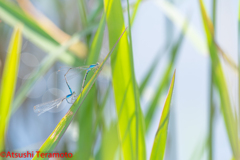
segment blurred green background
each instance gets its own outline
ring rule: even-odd
[[[149,159],[182,160],[240,160],[240,141],[239,137],[240,109],[240,81],[238,77],[240,73],[240,43],[239,24],[240,18],[239,5],[238,1],[210,0],[95,0],[40,0],[1,0],[0,5],[0,133],[0,151],[21,152],[41,151],[46,153],[57,152],[66,152],[73,153],[73,157],[62,159],[121,160]],[[62,67],[72,67],[87,66],[100,62],[99,68],[88,74],[84,89],[74,104],[69,104],[65,101],[59,106],[39,116],[32,110],[35,105],[50,101],[69,94],[63,75],[56,72]],[[79,94],[85,72],[81,72],[69,81],[71,88]],[[0,160],[12,158],[0,157]],[[32,159],[41,159],[36,156]]]

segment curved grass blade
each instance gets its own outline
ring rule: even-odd
[[[17,0],[17,1],[19,5],[27,15],[31,17],[42,29],[52,37],[59,43],[62,44],[67,41],[72,37],[66,33],[59,28],[48,18],[33,5],[30,0]],[[69,47],[69,51],[70,50],[74,53],[80,58],[82,58],[86,56],[87,52],[87,46],[83,43],[80,41],[77,42]]]
[[[98,109],[96,114],[98,115],[97,118],[98,118],[97,123],[99,124],[98,128],[99,127],[101,131],[101,137],[102,139],[100,147],[95,157],[96,160],[104,159],[105,160],[110,160],[114,159],[115,156],[118,148],[120,148],[119,146],[120,142],[118,132],[117,123],[116,121],[112,121],[110,125],[110,127],[106,127],[106,125],[103,111],[106,105],[109,95],[111,88],[111,84],[110,84],[103,98],[103,99],[102,103],[98,106]]]
[[[28,16],[21,10],[15,5],[10,2],[6,1],[0,1],[0,16],[1,20],[2,20],[11,26],[15,26],[17,24],[23,24],[23,35],[27,37],[30,41],[50,54],[57,49],[60,45],[56,40],[55,40],[38,25],[35,22],[35,21]],[[62,55],[59,55],[58,59],[65,63],[69,65],[72,65],[78,61],[79,59],[71,53],[67,51],[64,51]],[[84,56],[86,55],[82,55],[82,59]]]
[[[214,85],[213,78],[214,77],[213,74],[214,70],[213,72],[212,66],[210,66],[210,86],[209,93],[210,97],[209,102],[209,121],[208,138],[208,142],[206,147],[208,150],[208,158],[209,160],[213,160],[213,139],[214,133],[213,135],[214,127],[215,109],[216,108],[214,103],[213,96]],[[212,14],[213,28],[215,28],[216,24],[216,0],[212,0]]]
[[[225,79],[224,73],[217,53],[218,49],[213,37],[214,33],[214,29],[205,8],[204,4],[202,0],[199,0],[200,6],[203,22],[204,27],[207,40],[207,43],[209,48],[212,65],[214,79],[214,83],[215,83],[218,90],[221,102],[221,108],[227,131],[229,140],[230,142],[231,148],[235,158],[238,159],[238,157],[240,157],[238,140],[239,142],[238,135],[238,130],[236,122],[234,118],[235,118],[234,112],[233,112],[228,91],[227,85]]]
[[[163,160],[164,155],[166,146],[167,139],[168,125],[169,124],[170,108],[171,100],[174,86],[175,78],[175,72],[174,72],[171,83],[166,100],[164,106],[161,117],[159,125],[156,133],[152,150],[150,158],[150,160]]]
[[[239,0],[238,13],[238,110],[239,112],[238,117],[239,121],[238,124],[240,124],[240,0]],[[240,147],[240,144],[239,145]]]
[[[99,66],[99,67],[90,80],[85,87],[82,92],[66,114],[61,120],[54,130],[44,143],[39,150],[42,153],[50,153],[54,150],[61,138],[64,133],[68,127],[72,120],[74,116],[80,107],[87,95],[98,76],[103,67],[103,66],[107,60],[111,55],[113,51],[118,43],[123,34],[125,33],[126,29],[125,29],[115,44],[106,57],[103,61]],[[32,160],[43,159],[39,157],[38,158],[36,154]],[[42,158],[45,159],[49,159],[47,158]]]
[[[0,92],[0,152],[3,151],[4,147],[5,138],[5,134],[10,116],[11,114],[11,109],[12,101],[14,96],[16,83],[17,82],[17,78],[19,66],[20,56],[22,41],[21,27],[16,27],[12,36],[9,47],[5,65],[4,68]]]
[[[75,34],[76,35],[73,35],[71,39],[63,45],[58,47],[56,50],[52,51],[52,53],[44,59],[41,63],[31,74],[30,79],[29,79],[21,86],[16,94],[16,98],[14,99],[12,112],[15,112],[18,108],[24,101],[27,95],[29,94],[30,90],[32,87],[42,75],[44,75],[49,69],[56,61],[58,57],[62,55],[68,48],[68,47],[77,42],[78,38],[83,36],[91,32],[92,28],[89,28],[85,30]]]
[[[117,149],[119,148],[119,144],[120,144],[119,140],[117,123],[113,122],[112,122],[108,130],[103,130],[102,143],[101,150],[102,148],[101,158],[99,159],[106,160],[113,160],[116,154]]]
[[[130,46],[129,44],[127,35],[124,35],[119,45],[118,50],[116,50],[111,58],[111,63],[113,84],[117,115],[118,115],[118,126],[121,143],[122,144],[121,149],[123,154],[123,158],[126,160],[132,159],[130,160],[137,159],[142,160],[146,159],[145,138],[144,123],[140,105],[138,89],[137,88],[134,71],[133,64],[133,58],[131,46],[131,37],[129,37],[130,41]],[[109,35],[109,46],[112,47],[117,38],[121,33],[124,28],[124,21],[121,2],[120,0],[105,0],[104,3],[107,19],[106,17],[108,27]],[[125,91],[127,95],[124,103],[122,106],[122,100],[124,99]],[[132,124],[131,121],[131,117],[133,117]],[[129,130],[128,127],[129,123],[130,125]],[[129,11],[129,4],[128,9]]]
[[[155,2],[157,5],[163,12],[176,26],[181,27],[187,19],[187,18],[183,16],[181,12],[170,3],[166,1],[155,1]],[[204,55],[206,55],[210,52],[208,49],[208,47],[205,42],[203,38],[195,28],[191,23],[185,33],[186,37],[188,37],[196,48]],[[217,45],[220,52],[220,53],[227,64],[235,71],[237,71],[237,66],[233,60],[218,46],[216,42],[213,42]],[[210,19],[208,19],[209,26],[212,33],[213,33],[213,25],[209,23],[210,21],[211,23]]]
[[[84,0],[78,0],[78,3],[81,20],[82,26],[84,28],[86,28],[88,24],[87,18],[86,5]]]
[[[88,58],[88,64],[94,64],[98,62],[96,61],[98,61],[101,49],[104,35],[104,32],[106,20],[105,12],[104,12],[101,19],[98,29],[95,35],[92,43],[91,46]]]
[[[94,115],[95,108],[96,106],[97,108],[95,99],[97,99],[97,86],[93,85],[92,89],[89,92],[80,109],[77,113],[75,120],[77,121],[80,131],[81,129],[81,133],[79,136],[77,143],[78,147],[77,148],[76,154],[74,154],[73,159],[89,159],[91,156],[95,141],[96,131],[92,124],[97,123],[98,123],[96,119],[93,115]],[[104,33],[105,25],[105,13],[103,13],[98,29],[95,35],[90,48],[90,52],[87,60],[87,64],[94,64],[98,61],[102,45]],[[89,80],[90,79],[88,78],[93,76],[93,72],[89,72],[87,77],[86,82]]]
[[[88,18],[88,22],[91,23],[95,20],[96,20],[96,18],[100,15],[103,10],[103,0],[99,0],[98,3],[98,7],[89,14]]]
[[[171,56],[167,67],[164,73],[163,77],[158,86],[157,89],[156,93],[151,103],[150,104],[146,114],[145,119],[146,131],[148,131],[151,122],[155,111],[158,105],[161,94],[163,93],[166,88],[167,90],[167,85],[169,84],[171,71],[172,72],[176,61],[180,46],[181,46],[183,39],[184,36],[183,33],[181,33],[176,43],[172,48],[171,52]]]
[[[132,25],[135,19],[139,6],[142,0],[137,0],[137,2],[135,4],[133,12],[131,18],[131,25]]]

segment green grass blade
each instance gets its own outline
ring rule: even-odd
[[[135,4],[133,12],[131,18],[131,23],[132,25],[134,21],[139,7],[140,3],[142,0],[137,0],[137,2]]]
[[[60,44],[55,40],[47,33],[40,27],[35,23],[35,21],[28,16],[21,10],[16,6],[9,2],[5,1],[0,1],[0,18],[9,25],[14,27],[17,24],[23,24],[23,35],[30,40],[30,41],[50,54],[60,46]],[[62,55],[57,58],[68,65],[71,65],[77,62],[79,58],[66,50]],[[86,55],[86,53],[82,55],[83,59]]]
[[[174,67],[178,52],[183,40],[183,33],[181,33],[176,43],[172,48],[171,52],[171,56],[168,64],[163,76],[162,80],[160,81],[156,91],[156,93],[153,99],[148,108],[145,118],[146,131],[148,131],[151,122],[155,111],[158,105],[160,97],[165,90],[166,90],[168,85],[170,81],[170,77],[172,72],[174,68]]]
[[[238,138],[238,131],[236,122],[234,118],[235,116],[231,105],[230,98],[228,92],[227,84],[226,83],[224,73],[217,52],[218,49],[214,41],[213,34],[214,36],[214,29],[211,21],[208,16],[202,0],[199,0],[200,4],[203,23],[207,40],[212,64],[213,71],[214,81],[219,92],[219,94],[221,102],[221,108],[227,131],[229,140],[230,142],[231,148],[235,158],[238,159],[239,155],[238,143],[239,139]]]
[[[92,152],[94,145],[95,141],[96,131],[92,124],[94,124],[98,123],[95,118],[94,115],[94,110],[97,106],[96,107],[97,92],[97,88],[94,84],[93,86],[85,100],[82,105],[79,112],[78,112],[76,116],[77,116],[76,120],[78,123],[81,133],[78,140],[77,145],[78,143],[78,148],[76,153],[73,157],[73,159],[89,159],[92,154]],[[89,56],[87,62],[87,64],[94,64],[98,61],[103,40],[105,24],[105,15],[103,12],[102,18],[100,22],[99,27],[94,37],[93,41],[91,45]],[[93,73],[89,72],[86,82],[90,79],[88,77],[92,77]]]
[[[170,87],[168,93],[164,106],[162,113],[162,114],[158,128],[156,133],[154,142],[150,158],[150,160],[163,160],[166,146],[168,129],[169,120],[170,112],[170,108],[172,96],[174,86],[175,76],[175,72],[174,72]]]
[[[103,0],[99,0],[98,3],[99,3],[97,9],[96,9],[91,13],[90,14],[88,20],[89,23],[92,23],[98,16],[99,15],[100,15],[103,10],[104,6],[103,4]]]
[[[80,15],[82,24],[83,29],[84,28],[86,28],[88,24],[87,22],[87,18],[86,7],[85,0],[78,0],[79,8]]]
[[[74,116],[80,107],[87,95],[92,86],[100,73],[101,69],[102,71],[103,66],[107,60],[111,55],[114,49],[118,43],[123,34],[125,33],[126,29],[125,29],[109,53],[103,61],[99,66],[99,67],[90,80],[86,85],[82,92],[66,114],[61,120],[54,130],[44,143],[39,150],[41,152],[45,153],[49,153],[53,152],[59,141],[71,122]],[[33,159],[33,160],[42,159],[38,157],[37,158],[37,154],[36,154]],[[47,159],[49,158],[45,158],[43,159]]]
[[[130,17],[129,0],[127,0],[128,19],[129,29],[129,47],[130,57],[129,55],[130,61],[130,67],[132,76],[133,87],[134,95],[135,107],[136,125],[136,151],[135,156],[137,160],[140,158],[138,157],[143,155],[140,154],[139,156],[139,143],[138,144],[139,138],[140,133],[141,135],[140,140],[142,140],[143,138],[144,143],[143,143],[145,145],[145,140],[143,130],[143,124],[140,122],[138,121],[142,121],[142,117],[140,104],[140,98],[138,89],[135,77],[134,66],[133,54],[132,43],[131,23],[130,21],[131,19]],[[147,159],[143,157],[141,157],[144,159]],[[140,129],[139,131],[139,127],[141,127]],[[142,144],[142,143],[140,143],[141,146]],[[131,124],[131,122],[128,123]],[[145,155],[144,155],[145,157],[147,156]],[[144,148],[145,151],[145,146]],[[140,108],[140,112],[139,110]]]
[[[103,151],[103,155],[102,159],[107,160],[113,160],[115,156],[117,149],[119,146],[120,141],[119,143],[119,141],[117,125],[116,123],[112,123],[108,131],[105,131],[103,138],[103,147],[102,145]]]
[[[166,16],[177,26],[179,27],[183,26],[184,22],[188,21],[186,20],[188,19],[184,16],[182,14],[179,10],[170,3],[167,1],[156,1],[157,6],[161,9]],[[206,55],[209,53],[208,47],[205,42],[204,39],[195,28],[193,25],[189,24],[188,30],[185,33],[186,37],[188,37],[191,41],[197,50],[200,51],[201,54]],[[231,66],[233,70],[237,71],[237,66],[233,60],[216,44],[218,47],[218,51],[219,49],[220,53],[226,62]],[[211,29],[213,29],[213,26],[211,26]]]
[[[76,116],[76,120],[78,123],[79,130],[81,131],[77,143],[78,148],[77,149],[76,154],[74,154],[73,159],[73,160],[84,159],[90,159],[93,153],[92,152],[93,150],[96,137],[96,133],[95,128],[96,120],[94,115],[94,111],[97,106],[96,107],[97,99],[97,90],[96,85],[93,85],[93,86],[89,92],[88,95],[81,106]]]
[[[240,0],[239,1],[238,16],[238,74],[239,76],[240,74]],[[239,121],[238,123],[240,124],[240,78],[238,75],[238,107],[239,113],[238,115]]]
[[[138,158],[139,160],[146,159],[145,141],[144,134],[144,130],[142,114],[140,106],[139,95],[137,88],[134,71],[133,64],[133,57],[131,49],[132,45],[129,45],[127,35],[124,35],[119,45],[118,50],[116,50],[111,58],[111,62],[113,83],[113,87],[116,105],[116,109],[118,117],[118,126],[120,137],[121,143],[121,147],[123,154],[123,158],[126,160],[130,159],[133,160]],[[121,33],[124,28],[124,21],[122,9],[120,0],[104,0],[105,4],[104,4],[106,12],[108,29],[109,33],[109,46],[112,47],[117,38]],[[123,99],[124,99],[125,91],[127,91],[127,95],[124,102],[123,107],[121,107]],[[134,119],[131,122],[131,117]],[[124,139],[125,132],[126,134]]]
[[[102,130],[102,140],[100,149],[96,157],[96,160],[113,160],[115,158],[118,147],[119,149],[120,140],[119,140],[117,124],[116,122],[111,122],[109,129],[106,129],[106,128]]]
[[[59,47],[55,50],[48,56],[42,61],[38,68],[34,70],[30,76],[31,78],[29,79],[21,86],[16,94],[16,96],[13,103],[13,107],[12,112],[15,112],[18,108],[24,101],[29,93],[34,84],[36,83],[39,78],[45,74],[56,61],[60,55],[61,56],[72,44],[76,43],[76,42],[79,38],[80,37],[84,36],[90,32],[93,29],[89,28],[85,30],[72,36],[72,38],[67,42],[63,45]]]
[[[88,64],[93,64],[97,62],[99,58],[100,53],[102,46],[103,39],[104,35],[104,32],[106,20],[105,12],[104,12],[101,19],[98,29],[94,37],[93,41],[91,45],[90,52],[88,58]]]
[[[0,151],[3,151],[4,148],[5,136],[6,131],[8,123],[11,113],[11,109],[12,101],[14,96],[16,83],[17,82],[17,78],[19,66],[20,56],[22,41],[21,27],[16,27],[12,36],[9,47],[5,65],[4,68],[0,92]]]
[[[89,26],[87,15],[87,8],[85,0],[78,0],[80,15],[82,24],[82,28],[85,29]],[[86,36],[85,39],[88,46],[88,47],[90,46],[91,34],[90,34]]]
[[[209,112],[209,139],[207,145],[208,143],[208,149],[209,151],[208,156],[209,160],[213,160],[213,138],[214,122],[215,112],[215,108],[213,98],[213,92],[214,86],[213,79],[214,75],[213,77],[213,71],[214,73],[212,66],[210,66],[210,87],[209,94],[210,96],[209,109],[210,107]],[[216,23],[216,0],[212,0],[212,16],[213,26],[215,29]]]

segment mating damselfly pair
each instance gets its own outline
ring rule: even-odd
[[[66,99],[67,102],[71,104],[73,104],[77,97],[77,96],[74,90],[73,92],[69,84],[67,79],[67,75],[69,74],[71,70],[85,71],[86,72],[83,79],[81,90],[80,94],[81,94],[84,88],[84,86],[88,73],[92,70],[94,70],[98,68],[99,67],[99,63],[98,63],[87,66],[84,66],[72,68],[69,68],[64,75],[64,78],[67,85],[69,89],[70,92],[71,93],[63,97],[56,99],[55,100],[40,104],[34,106],[34,112],[38,113],[38,115],[40,115],[45,112],[50,110],[56,107],[59,107],[64,100]]]
[[[60,106],[61,103],[66,99],[67,102],[70,103],[74,103],[75,100],[77,96],[75,92],[72,92],[72,90],[70,86],[66,77],[70,70],[76,69],[81,70],[82,70],[86,71],[82,84],[81,92],[80,95],[82,93],[84,86],[85,81],[88,74],[92,69],[95,69],[99,67],[99,63],[97,63],[86,67],[82,67],[70,68],[68,70],[64,75],[65,81],[71,93],[61,98],[59,98],[55,100],[34,106],[34,111],[38,113],[38,115],[39,115],[53,108]],[[106,62],[106,58],[108,58],[111,54],[117,45],[121,38],[125,32],[127,28],[127,26],[123,31],[122,33],[110,51],[106,57],[105,60]]]

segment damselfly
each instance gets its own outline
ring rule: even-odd
[[[86,72],[83,79],[81,90],[81,92],[83,91],[85,82],[88,74],[92,69],[97,69],[99,67],[99,63],[97,62],[98,63],[87,66],[83,66],[79,67],[71,68],[68,69],[64,76],[65,78],[66,83],[71,93],[72,91],[67,79],[67,76],[71,70],[78,70],[80,71],[85,70]],[[75,75],[71,76],[72,77]]]
[[[69,85],[66,76],[70,70],[74,69],[75,68],[69,68],[67,72],[66,72],[64,76],[65,78],[66,83],[70,91],[70,94],[66,96],[49,102],[41,104],[34,106],[34,111],[38,113],[39,113],[39,115],[55,107],[57,107],[66,99],[68,103],[69,103],[68,99],[71,98],[73,100],[76,96],[75,97],[75,92],[72,93],[71,87]],[[86,70],[83,81],[82,86],[81,93],[84,87],[84,84],[87,76],[90,71],[95,68],[95,69],[98,68],[99,64],[100,63],[96,63],[96,64],[91,65],[87,67],[76,67],[75,69],[79,69]],[[127,26],[117,41],[112,48],[108,54],[109,57],[118,43],[122,36],[125,32],[127,28]]]
[[[83,78],[81,93],[84,87],[84,84],[88,74],[92,69],[96,69],[98,67],[99,63],[95,63],[97,64],[91,64],[93,65],[79,67],[71,68],[68,69],[64,76],[65,77],[65,81],[69,89],[70,93],[69,95],[62,97],[52,101],[36,105],[35,107],[34,105],[34,112],[38,113],[38,115],[40,115],[45,112],[53,108],[60,106],[62,102],[66,99],[67,102],[71,104],[73,103],[76,97],[76,93],[74,92],[72,92],[72,90],[69,84],[67,79],[67,75],[71,70],[78,71],[86,71],[85,75],[84,76],[84,80]],[[73,74],[72,77],[74,76]],[[71,99],[70,101],[68,100]]]
[[[36,105],[35,107],[34,105],[34,112],[38,113],[38,116],[47,111],[56,107],[59,107],[64,100],[66,99],[67,102],[71,104],[74,102],[76,96],[74,95],[77,93],[73,92],[72,93],[66,96],[56,99],[52,101]]]

